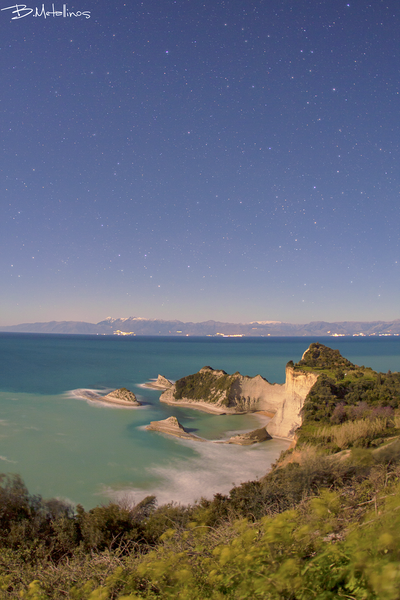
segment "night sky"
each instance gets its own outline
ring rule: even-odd
[[[27,3],[34,12],[13,20],[15,8],[0,11],[0,118],[1,136],[0,189],[0,325],[56,320],[100,321],[108,316],[243,322],[272,319],[302,324],[312,320],[387,320],[399,318],[400,90],[400,10],[399,1],[292,1],[154,0],[135,2],[81,0],[73,4],[54,3],[61,16],[33,16],[43,5]],[[68,15],[72,11],[90,12],[90,17]],[[3,0],[2,9],[11,6],[10,0]]]

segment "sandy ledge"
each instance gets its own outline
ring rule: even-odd
[[[168,388],[164,387],[163,387],[157,384],[156,380],[152,381],[154,382],[147,382],[140,384],[139,383],[140,387],[153,389],[158,390],[164,390]]]
[[[142,387],[159,390],[166,390],[172,387],[173,386],[173,382],[169,380],[165,377],[164,376],[159,374],[157,378],[158,379],[153,379],[140,385]]]
[[[166,404],[173,406],[189,408],[202,411],[207,413],[223,415],[232,414],[239,415],[248,414],[252,414],[248,411],[238,412],[234,409],[223,407],[214,406],[209,403],[195,400],[193,401],[186,399],[182,401],[174,401],[170,400],[166,401],[160,398],[160,401]]]

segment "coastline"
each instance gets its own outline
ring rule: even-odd
[[[263,417],[268,417],[265,425],[275,416],[275,412],[267,410],[243,411],[238,412],[234,409],[230,409],[229,407],[214,406],[209,403],[196,400],[184,399],[183,401],[179,400],[170,400],[172,399],[165,400],[160,398],[160,402],[172,406],[188,408],[211,414],[226,415],[253,415],[259,418],[259,421],[264,425],[264,421]]]
[[[261,427],[266,428],[276,413],[267,410],[247,411],[238,412],[231,410],[218,407],[213,407],[207,403],[196,401],[191,401],[187,399],[184,401],[159,400],[168,405],[188,408],[202,412],[221,416],[226,415],[232,416],[236,415],[240,416],[247,415],[255,416],[259,420]],[[273,439],[289,442],[294,442],[291,438],[283,436],[275,435],[270,434]],[[216,440],[215,443],[226,443],[228,441]],[[243,434],[251,432],[250,431],[244,431]]]
[[[215,439],[223,437],[208,433],[208,426],[201,430],[202,419],[214,419],[218,430],[233,429],[235,434],[244,415],[227,427],[223,419],[215,419],[192,404],[185,406],[177,401],[172,412],[158,401],[159,392],[141,387],[140,383],[160,372],[177,378],[183,373],[194,373],[200,365],[209,364],[218,350],[220,364],[229,372],[242,368],[251,374],[260,372],[273,381],[281,360],[278,355],[284,351],[285,360],[296,356],[299,360],[309,342],[301,338],[297,340],[221,340],[213,338],[198,345],[191,339],[168,341],[97,337],[30,336],[13,334],[13,346],[5,335],[1,347],[5,361],[2,377],[2,419],[16,427],[13,435],[4,435],[12,429],[4,424],[1,454],[15,463],[2,463],[4,468],[18,470],[28,486],[45,497],[66,497],[90,510],[101,501],[108,502],[115,492],[122,489],[135,490],[137,502],[150,493],[157,493],[162,501],[186,501],[225,490],[227,494],[233,485],[263,476],[282,451],[288,449],[291,442],[273,435],[274,441],[250,447],[218,444],[195,444],[188,440],[175,438],[177,444],[170,444],[165,436],[156,436],[141,429],[151,421],[163,419],[180,406],[191,415],[190,421],[182,414],[183,424]],[[335,343],[353,363],[365,364],[383,372],[400,370],[400,338],[367,339],[358,337],[344,341],[338,337]],[[89,384],[94,392],[103,395],[111,391],[109,382],[124,382],[145,403],[141,410],[132,411],[133,407],[106,402],[101,398],[79,398],[71,391]],[[22,369],[21,364],[30,364],[33,356],[37,358],[35,369]],[[180,367],[172,371],[171,362]],[[277,352],[276,345],[284,349]]]

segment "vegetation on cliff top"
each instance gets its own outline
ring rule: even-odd
[[[210,367],[203,367],[199,372],[182,378],[176,382],[175,386],[174,399],[179,400],[185,398],[193,400],[203,400],[207,402],[214,403],[220,402],[223,406],[229,406],[229,396],[232,386],[236,379],[235,375],[229,375],[223,371],[214,372]]]
[[[320,343],[316,342],[311,344],[304,354],[302,358],[294,367],[304,370],[305,367],[309,367],[316,371],[327,369],[341,369],[343,368],[349,370],[356,368],[351,362],[342,356],[338,350],[332,349]]]
[[[341,356],[338,350],[333,350],[319,343],[312,344],[302,359],[294,367],[295,369],[310,370],[319,373],[319,377],[307,396],[303,408],[303,423],[298,432],[299,444],[309,443],[324,446],[325,450],[335,452],[354,446],[377,446],[386,438],[400,433],[400,373],[378,373],[369,368],[357,366]]]

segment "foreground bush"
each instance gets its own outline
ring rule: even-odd
[[[0,599],[58,600],[64,598],[70,600],[199,599],[323,600],[343,597],[358,600],[391,600],[400,597],[399,567],[400,557],[400,444],[398,440],[374,450],[354,448],[347,460],[339,460],[332,456],[321,456],[315,450],[301,457],[301,462],[274,469],[262,481],[245,483],[235,488],[227,496],[216,495],[212,501],[204,500],[194,507],[167,506],[156,508],[153,498],[148,499],[140,506],[129,509],[112,504],[73,515],[62,515],[63,523],[68,523],[80,536],[72,552],[56,559],[39,544],[11,547],[0,547]],[[48,536],[47,547],[52,549],[61,532],[55,525],[60,519],[54,515],[49,531],[57,532]],[[8,513],[22,522],[28,517],[23,510]],[[137,541],[137,532],[151,543]]]
[[[359,600],[398,600],[400,593],[400,487],[398,482],[400,470],[381,465],[372,468],[368,478],[336,491],[324,490],[318,496],[302,502],[296,508],[252,522],[245,519],[222,523],[216,528],[205,527],[193,520],[182,534],[172,530],[167,531],[160,546],[144,556],[111,557],[107,552],[87,559],[79,565],[80,571],[70,562],[68,573],[64,566],[64,579],[56,581],[46,566],[36,580],[31,580],[18,597],[25,599],[69,598],[76,600],[137,600],[141,599],[224,600],[322,600],[344,598]],[[4,587],[5,575],[0,580]]]
[[[287,455],[262,480],[245,483],[232,489],[228,495],[216,494],[212,500],[203,499],[195,506],[186,507],[173,504],[157,507],[155,498],[150,496],[134,507],[111,504],[86,511],[78,506],[77,511],[57,500],[44,501],[38,496],[31,496],[19,476],[0,477],[0,598],[40,600],[153,600],[178,598],[184,600],[333,600],[341,597],[350,600],[398,600],[400,596],[400,440],[400,374],[381,374],[351,364],[338,353],[318,344],[312,344],[311,351],[295,368],[318,371],[320,376],[306,398],[297,449]],[[189,377],[186,384],[191,387],[194,381]]]

